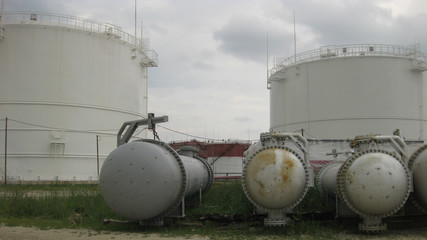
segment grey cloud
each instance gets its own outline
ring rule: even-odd
[[[414,16],[404,17],[398,18],[399,22],[395,24],[396,33],[392,32],[391,37],[395,38],[398,42],[398,43],[402,44],[402,42],[409,44],[420,43],[421,51],[425,53],[427,52],[427,31],[425,31],[425,24],[419,24],[427,22],[427,11],[426,13],[420,14]]]
[[[302,13],[299,19],[302,23],[310,27],[311,30],[316,33],[319,37],[317,40],[323,44],[347,43],[349,41],[358,42],[362,42],[369,39],[378,34],[383,34],[382,32],[387,28],[383,22],[381,27],[376,20],[381,19],[387,22],[392,20],[390,12],[375,6],[374,2],[370,1],[350,1],[345,5],[335,2],[335,6],[330,4],[325,4],[320,2],[316,2],[312,9]],[[318,14],[314,14],[315,10]]]
[[[62,13],[57,11],[59,10],[57,9],[63,9],[61,1],[53,0],[37,1],[19,0],[7,1],[8,0],[4,1],[4,10],[7,11],[23,11],[44,12],[51,12]]]
[[[300,28],[307,28],[315,37],[310,43],[309,49],[313,49],[325,45],[341,44],[362,43],[379,43],[405,45],[414,43],[414,41],[423,42],[427,41],[427,35],[422,22],[427,22],[427,14],[421,14],[414,16],[402,16],[394,18],[391,11],[377,6],[380,1],[364,0],[359,0],[355,1],[334,1],[330,2],[320,1],[291,1],[283,5],[272,14],[279,18],[285,18],[280,14],[290,8],[295,10],[297,27],[297,37],[300,39],[305,37]]]
[[[265,62],[267,49],[266,44],[266,34],[269,33],[269,51],[274,52],[279,52],[282,56],[285,51],[287,46],[292,43],[292,33],[289,33],[285,28],[281,29],[277,27],[268,26],[267,21],[254,16],[235,16],[225,25],[219,30],[214,33],[214,37],[220,44],[219,49],[224,52],[238,58],[258,62]]]

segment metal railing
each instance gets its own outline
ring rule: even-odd
[[[72,16],[35,12],[4,12],[4,16],[1,16],[3,25],[12,24],[32,24],[46,26],[55,26],[101,34],[117,39],[131,46],[135,46],[135,48],[146,55],[148,51],[150,51],[150,59],[157,64],[158,54],[153,50],[148,50],[149,48],[149,39],[145,38],[138,38],[122,30],[121,27],[108,23],[91,20],[89,19]]]
[[[215,172],[214,175],[214,181],[223,181],[236,180],[240,180],[242,177],[242,173],[240,172]]]
[[[352,45],[334,45],[319,47],[321,48],[300,53],[291,57],[283,58],[274,58],[273,67],[269,72],[269,77],[280,70],[294,65],[318,60],[331,58],[335,58],[357,56],[389,56],[409,58],[420,62],[427,63],[427,55],[419,51],[419,44],[403,47],[403,46],[380,44],[354,44]]]

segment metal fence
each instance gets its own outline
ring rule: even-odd
[[[0,184],[6,184],[35,183],[39,184],[52,183],[97,183],[102,163],[108,154],[102,141],[115,142],[116,138],[116,134],[111,132],[111,130],[87,130],[65,129],[34,124],[6,117],[0,120],[0,180]],[[89,138],[93,137],[93,141],[88,142],[89,147],[94,151],[76,154],[73,152],[68,152],[64,154],[65,142],[52,140],[49,142],[40,141],[44,144],[50,145],[50,151],[32,152],[26,152],[26,149],[21,152],[16,150],[16,143],[23,144],[19,139],[23,137],[27,138],[29,134],[34,136],[34,131],[45,134],[66,133],[72,133],[85,134]],[[85,159],[83,167],[92,173],[90,177],[83,179],[79,176],[79,172],[65,171],[61,172],[66,175],[75,175],[74,178],[63,179],[65,177],[60,175],[54,176],[50,176],[50,178],[30,177],[26,176],[28,169],[16,169],[16,159],[26,159],[26,167],[33,166],[36,162],[39,163],[36,159],[45,159],[45,162],[54,163],[59,162],[50,160],[59,160],[64,158]],[[43,175],[34,168],[33,175]],[[81,163],[74,163],[68,162],[65,169],[73,164],[76,165]],[[22,139],[25,143],[28,143],[27,139]],[[17,133],[26,133],[23,135],[17,135]],[[11,148],[15,148],[15,151],[10,151]],[[80,139],[72,139],[75,142]]]

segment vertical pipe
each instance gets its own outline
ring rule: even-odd
[[[137,0],[135,0],[135,31],[134,29],[135,33],[134,35],[135,41],[135,47],[137,47]]]
[[[422,74],[421,72],[419,79],[419,140],[423,140],[424,138],[424,123],[423,119],[424,115],[423,96],[423,90],[424,92],[423,85],[423,79]]]
[[[310,131],[310,91],[309,86],[310,88],[309,81],[309,66],[307,63],[305,67],[306,69],[306,100],[307,104],[306,111],[306,119],[307,117],[306,124],[306,134],[308,138]]]
[[[3,22],[4,18],[3,20],[4,16],[4,0],[2,0],[1,5],[1,16],[0,27],[4,26],[3,25]]]
[[[296,57],[297,52],[296,47],[296,30],[295,15],[295,11],[293,12],[294,28],[294,60],[296,65],[296,60],[297,62]]]
[[[148,100],[149,102],[148,97],[148,69],[149,68],[145,67],[144,71],[144,75],[145,91],[145,110],[147,114],[148,112]],[[147,48],[149,47],[147,46],[146,46]]]
[[[4,15],[3,17],[4,13],[4,0],[2,0],[1,5],[1,16],[0,23],[0,27],[3,27],[3,21]]]
[[[100,136],[96,135],[96,143],[97,159],[97,175],[99,179],[99,137]]]
[[[4,13],[4,0],[2,0],[1,5],[1,11],[0,26],[0,39],[3,35],[3,29]]]
[[[266,71],[267,69],[266,73],[267,81],[268,83],[269,73],[269,50],[268,46],[269,48],[268,43],[269,45],[268,31],[266,34],[266,53],[267,57],[266,55],[267,59],[266,58],[267,62],[266,60],[267,67],[266,65],[267,68]]]
[[[8,119],[6,116],[5,123],[5,153],[4,157],[5,159],[4,176],[4,183],[6,186],[7,182],[7,133],[8,123]]]
[[[148,46],[145,46],[143,39],[142,41],[143,33],[144,28],[143,30],[144,23],[145,22],[141,21],[141,35],[140,33],[141,39],[141,44],[140,44],[142,51],[146,52],[148,50]]]

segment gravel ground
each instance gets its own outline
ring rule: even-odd
[[[166,237],[156,234],[136,233],[114,232],[100,231],[102,232],[84,229],[55,229],[43,230],[31,227],[23,227],[19,226],[15,227],[0,225],[0,240],[59,240],[57,239],[66,240],[70,239],[77,240],[107,240],[111,239],[116,240],[131,240],[135,239],[154,240],[171,239],[186,240],[205,240],[210,238],[208,237],[197,236],[181,237]],[[396,239],[401,240],[418,240],[427,239],[427,229],[423,228],[424,229],[419,229],[399,231],[397,230],[388,231],[384,234],[373,235],[357,234],[339,234],[331,237],[334,239],[343,239],[350,240],[357,239],[380,240]],[[305,235],[300,235],[299,239],[312,239],[313,236]],[[260,239],[269,239],[264,236]]]
[[[57,229],[41,230],[36,228],[22,227],[16,227],[0,226],[0,240],[58,240],[60,239],[65,240],[69,239],[86,240],[106,240],[110,239],[119,240],[125,240],[142,239],[147,240],[174,239],[178,239],[185,240],[183,239],[198,240],[207,239],[209,238],[199,236],[183,237],[178,238],[176,237],[163,237],[155,234],[133,233],[109,232],[99,232],[90,230],[82,229]]]

